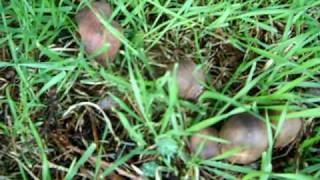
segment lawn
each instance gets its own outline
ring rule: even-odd
[[[93,7],[89,0],[0,0],[0,179],[202,179],[320,179],[320,0],[139,0],[101,0],[109,3],[113,14],[107,18],[95,14],[104,30],[108,31],[122,43],[114,58],[105,58],[104,65],[95,61],[97,54],[88,52],[79,32],[79,23],[76,16],[84,7]],[[235,116],[244,113],[251,114],[265,129],[264,137],[267,144],[257,159],[249,163],[239,163],[229,160],[242,150],[233,148],[208,158],[200,157],[208,141],[222,146],[230,144],[219,132],[201,136],[202,140],[195,151],[191,147],[191,139],[207,128],[223,129],[226,123]],[[290,119],[299,119],[303,123],[298,135],[289,143],[279,148],[275,148],[277,138],[282,131],[282,125]],[[199,70],[204,74],[194,82],[199,88],[191,98],[184,95],[178,81],[181,77],[187,83]],[[192,61],[196,66],[179,74],[180,65]],[[120,30],[114,27],[112,21],[119,23]],[[276,116],[279,123],[273,123]]]

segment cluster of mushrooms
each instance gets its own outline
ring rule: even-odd
[[[262,154],[268,147],[268,138],[266,125],[262,120],[248,113],[243,113],[234,116],[224,122],[219,131],[213,127],[210,127],[202,130],[190,138],[190,148],[193,153],[198,154],[201,158],[206,159],[222,154],[235,148],[240,150],[226,160],[239,164],[248,164],[253,162],[260,158]],[[86,51],[90,55],[96,54],[96,51],[101,51],[95,57],[96,61],[106,67],[106,60],[113,60],[117,54],[121,45],[121,41],[103,25],[97,16],[107,21],[112,15],[112,9],[107,3],[100,1],[91,3],[91,7],[86,7],[79,11],[76,17],[82,42],[84,43]],[[178,62],[178,65],[176,78],[180,97],[189,100],[195,100],[200,96],[203,91],[203,86],[201,85],[205,80],[205,74],[192,60]],[[297,118],[295,119],[287,119],[281,126],[281,130],[275,140],[274,148],[280,148],[286,146],[292,142],[298,136],[302,129],[303,123],[302,119]],[[218,143],[214,141],[208,140],[199,135],[219,137],[228,141],[230,143]],[[120,26],[117,22],[113,21],[109,24],[121,34],[122,30]],[[278,119],[270,119],[276,128],[278,124]],[[277,113],[273,112],[269,115],[277,115]],[[170,71],[175,66],[170,66]],[[105,47],[106,43],[110,47]],[[198,153],[201,146],[200,153]]]
[[[191,151],[196,152],[199,147],[203,147],[199,155],[201,158],[206,159],[214,157],[237,148],[238,151],[232,156],[226,159],[230,162],[238,164],[248,164],[253,162],[259,159],[264,151],[266,151],[268,147],[268,137],[267,128],[264,122],[260,119],[248,113],[243,113],[234,116],[224,122],[219,132],[215,128],[211,127],[206,129],[201,130],[198,134],[208,135],[213,136],[219,137],[230,142],[225,144],[220,144],[214,141],[210,141],[204,138],[194,135],[191,139]],[[295,118],[291,119],[286,119],[283,123],[277,136],[274,143],[274,148],[282,148],[286,146],[295,140],[298,136],[302,130],[303,124],[303,120],[299,118]],[[278,122],[278,118],[274,119],[271,119],[273,125],[277,128]]]

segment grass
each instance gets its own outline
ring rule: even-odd
[[[164,1],[140,0],[109,1],[113,8],[112,18],[117,20],[124,29],[124,37],[103,20],[104,26],[120,38],[123,44],[120,52],[115,61],[104,68],[88,58],[80,41],[74,17],[77,11],[90,1],[56,0],[11,0],[0,2],[0,179],[49,179],[109,176],[115,173],[135,179],[143,174],[159,178],[169,175],[178,177],[239,179],[320,179],[319,136],[320,99],[319,95],[320,83],[320,0],[294,0],[282,1],[228,0],[212,1],[208,0]],[[283,112],[283,116],[304,118],[305,124],[303,136],[293,145],[280,150],[274,150],[270,147],[263,155],[262,160],[247,166],[234,165],[222,160],[234,152],[207,160],[202,160],[190,154],[186,150],[188,143],[187,139],[197,131],[210,126],[218,126],[230,116],[246,111],[264,119],[268,128],[269,144],[273,144],[274,136],[269,118],[265,112],[270,109],[294,111]],[[171,75],[163,71],[164,66],[181,59],[186,60],[191,59],[204,69],[206,73],[205,91],[197,102],[182,100],[177,95],[177,88]],[[95,105],[103,96],[111,96],[120,106],[104,114]],[[221,138],[213,137],[213,140],[224,142]]]

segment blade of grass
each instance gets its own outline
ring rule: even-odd
[[[65,177],[65,179],[70,180],[74,178],[82,165],[84,165],[86,161],[90,158],[96,149],[96,144],[92,143],[82,155],[80,159],[76,162],[72,163],[71,166],[68,171]]]

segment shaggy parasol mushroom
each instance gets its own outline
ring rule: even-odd
[[[190,142],[191,140],[191,151],[195,153],[196,153],[198,149],[202,144],[203,142],[203,146],[199,154],[200,157],[204,159],[212,158],[213,157],[218,155],[220,150],[219,143],[211,140],[209,140],[199,136],[200,135],[212,136],[216,137],[218,136],[218,132],[216,129],[212,128],[207,128],[201,130],[191,137]]]
[[[203,87],[200,83],[200,82],[204,82],[205,78],[205,76],[203,70],[201,69],[196,68],[196,64],[192,61],[191,60],[187,60],[185,61],[181,61],[178,63],[177,76],[177,81],[179,92],[179,96],[186,99],[196,100],[203,91]]]
[[[281,126],[278,136],[276,138],[274,146],[276,148],[281,148],[286,146],[291,143],[294,139],[296,139],[300,132],[301,132],[303,125],[303,120],[300,118],[293,118],[289,119],[285,119],[282,125]],[[278,126],[279,118],[280,112],[271,112],[271,115],[275,115],[275,117],[276,118],[272,119],[272,123],[277,127]]]
[[[99,20],[95,13],[100,15],[105,20],[111,16],[112,12],[110,5],[101,1],[91,3],[92,7],[92,11],[88,6],[79,11],[76,16],[76,20],[78,24],[79,28],[79,32],[82,40],[85,46],[86,51],[91,55],[105,47],[108,43],[110,45],[108,49],[102,51],[96,58],[99,63],[106,66],[106,59],[113,60],[118,52],[121,45],[120,40],[107,30],[104,26]],[[111,25],[115,28],[120,32],[122,32],[122,29],[118,23],[112,20]]]
[[[230,142],[230,144],[221,144],[221,153],[225,153],[225,152],[233,149],[234,148],[241,148],[241,151],[237,153],[233,156],[227,159],[229,161],[233,163],[242,164],[248,164],[257,160],[267,148],[268,145],[267,130],[264,122],[253,116],[247,113],[243,113],[234,116],[226,121],[219,133],[220,137]]]

